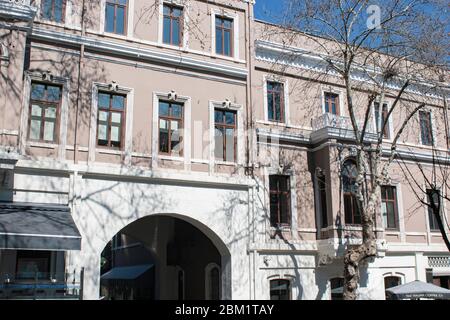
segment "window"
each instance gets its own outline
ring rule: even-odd
[[[163,9],[163,42],[167,44],[174,45],[180,45],[182,40],[182,19],[183,9],[179,7],[171,5],[164,4]]]
[[[41,18],[47,20],[62,23],[64,22],[65,8],[66,4],[66,0],[41,0]]]
[[[236,129],[237,115],[236,111],[231,111],[219,109],[214,109],[215,123],[215,159],[230,162],[236,162],[236,146],[237,142],[236,135]]]
[[[221,279],[220,270],[218,266],[214,265],[212,267],[208,266],[206,269],[206,294],[207,300],[220,300],[220,283]]]
[[[216,31],[215,41],[216,43],[216,53],[227,56],[232,56],[232,50],[233,50],[232,46],[233,38],[232,40],[233,24],[233,20],[228,18],[222,17],[217,17],[217,15],[215,19]]]
[[[58,126],[58,122],[61,100],[61,87],[49,84],[37,83],[32,83],[30,106],[29,129],[29,139],[35,141],[48,142],[57,142],[57,138],[56,134]]]
[[[123,128],[125,121],[125,117],[126,97],[125,95],[103,92],[99,92],[98,97],[98,115],[97,144],[100,146],[119,148],[119,149],[123,147]]]
[[[326,178],[324,174],[320,174],[318,175],[317,175],[319,198],[320,211],[321,219],[321,227],[325,229],[328,225],[327,207],[326,186]]]
[[[385,290],[389,289],[390,288],[395,287],[401,284],[401,278],[396,276],[388,276],[384,278],[384,282]],[[386,293],[386,299],[390,298],[389,297],[388,293]]]
[[[127,0],[106,0],[106,9],[105,16],[106,14],[105,31],[112,33],[120,34],[124,35],[126,33],[127,17]]]
[[[284,122],[284,108],[285,110],[284,101],[284,85],[281,83],[269,81],[267,83],[267,97],[268,115],[268,119],[271,121]]]
[[[39,279],[50,279],[50,269],[51,251],[39,251],[21,250],[17,250],[16,276],[17,279],[35,279],[36,277]]]
[[[271,280],[270,283],[270,300],[290,300],[291,298],[291,285],[289,280],[281,279],[277,279],[275,280]]]
[[[427,206],[429,222],[430,232],[431,230],[433,232],[441,230],[439,228],[438,220],[431,205],[432,197],[433,193],[436,192],[436,191],[429,189],[426,190],[427,194],[427,198],[428,202],[430,205]],[[440,199],[440,196],[439,191],[437,191],[439,196]]]
[[[357,191],[356,180],[358,172],[356,164],[353,160],[348,160],[344,162],[342,176],[343,186],[344,200],[345,222],[347,224],[361,224],[361,214],[357,204],[356,191]]]
[[[421,136],[421,140],[423,145],[432,146],[433,144],[432,126],[431,119],[431,114],[430,112],[420,111],[419,114],[420,124]]]
[[[450,289],[450,276],[437,276],[433,277],[433,284],[437,285],[438,286],[443,288]]]
[[[327,92],[324,94],[325,104],[325,112],[327,113],[331,113],[335,115],[339,115],[340,113],[339,99],[339,95],[337,94]]]
[[[381,209],[384,225],[386,229],[398,229],[398,217],[397,196],[397,192],[396,187],[392,186],[382,186],[381,189],[382,208]]]
[[[344,282],[344,278],[332,278],[331,280],[330,278],[331,296],[331,300],[343,300],[343,292]]]
[[[271,226],[276,227],[283,226],[289,226],[291,221],[290,220],[291,211],[290,200],[290,177],[281,175],[273,175],[269,177],[270,193],[270,216]]]
[[[183,118],[183,104],[171,102],[161,101],[159,103],[159,151],[161,154],[165,154],[173,156],[182,156],[182,138]]]
[[[384,103],[381,111],[380,109],[380,105],[377,101],[374,104],[375,113],[375,117],[377,132],[381,131],[384,125],[385,125],[383,133],[383,137],[386,139],[390,139],[390,134],[389,121],[387,117],[388,113],[388,105]],[[380,118],[381,115],[381,120]]]

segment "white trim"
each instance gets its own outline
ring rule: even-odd
[[[336,115],[339,116],[344,117],[347,113],[344,107],[344,99],[343,101],[344,92],[342,89],[338,89],[334,87],[331,86],[331,85],[327,87],[322,85],[320,89],[321,91],[321,96],[322,114],[326,114],[325,101],[325,93],[337,94],[339,98],[339,114]]]
[[[8,232],[0,232],[0,235],[17,236],[22,236],[39,237],[43,237],[62,238],[68,238],[81,239],[81,236],[75,236],[59,235],[41,234],[32,234]]]
[[[135,89],[121,86],[117,86],[117,91],[113,91],[109,88],[109,84],[104,83],[94,82],[92,88],[91,105],[90,124],[89,141],[88,162],[94,162],[96,157],[96,152],[100,153],[109,154],[121,155],[125,156],[123,160],[125,165],[131,165],[132,143],[133,121],[134,97],[134,90]],[[121,150],[114,150],[106,148],[101,148],[97,147],[97,132],[98,102],[98,96],[99,90],[111,93],[118,93],[126,95],[125,114],[125,131],[123,135],[124,139],[123,142],[124,144]],[[121,130],[124,130],[123,126]]]
[[[189,7],[189,2],[182,2],[182,0],[158,0],[158,37],[157,44],[164,47],[182,50],[182,51],[186,51],[188,49],[189,39],[189,13],[188,15]],[[163,42],[164,20],[164,14],[163,9],[165,4],[170,5],[174,5],[182,8],[182,19],[183,23],[181,32],[182,36],[182,42],[180,46],[167,44]]]
[[[243,109],[242,105],[230,103],[228,108],[224,106],[225,101],[218,101],[210,100],[209,103],[209,159],[209,171],[211,175],[214,172],[216,164],[233,165],[243,165],[244,163],[245,152],[244,129]],[[232,162],[217,160],[215,158],[215,123],[214,114],[216,108],[226,110],[235,111],[237,115],[236,132],[237,137],[236,150],[236,162]]]
[[[239,14],[228,11],[211,8],[211,56],[219,58],[227,58],[234,61],[240,61],[239,54],[240,54],[239,49]],[[233,48],[232,57],[230,57],[219,54],[216,53],[216,39],[215,35],[216,31],[216,27],[215,22],[217,16],[225,17],[233,20]]]
[[[295,127],[291,125],[290,117],[289,98],[289,83],[288,78],[280,79],[273,75],[269,74],[263,74],[263,87],[264,101],[263,100],[264,107],[264,122],[266,123],[283,126],[288,127]],[[283,84],[284,102],[284,117],[283,122],[272,121],[268,119],[268,112],[267,83],[268,81],[275,82]]]
[[[153,92],[152,140],[152,169],[158,168],[158,159],[167,160],[184,161],[184,170],[190,170],[191,158],[191,97],[183,96],[176,94],[176,98],[173,100],[169,99],[170,92]],[[159,101],[161,100],[171,101],[183,104],[183,125],[182,132],[183,142],[182,157],[162,155],[159,154]]]
[[[108,35],[113,34],[127,40],[131,40],[133,38],[134,34],[133,23],[134,25],[134,0],[127,0],[127,8],[126,13],[127,15],[126,20],[127,18],[126,34],[123,35],[114,33],[107,32],[105,31],[106,23],[105,18],[106,20],[106,0],[101,0],[100,3],[100,31],[99,29],[100,34],[104,35]]]

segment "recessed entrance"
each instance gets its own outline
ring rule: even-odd
[[[190,219],[171,216],[158,215],[142,218],[132,223],[124,228],[114,236],[104,249],[101,255],[101,266],[100,295],[103,299],[114,300],[176,300],[229,299],[229,283],[230,255],[222,241],[207,227],[195,221],[186,221]]]

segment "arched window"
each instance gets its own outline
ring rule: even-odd
[[[397,286],[401,284],[401,278],[397,276],[387,276],[384,278],[384,282],[385,290],[386,290],[393,287]],[[386,294],[386,299],[388,299],[388,294]]]
[[[206,267],[205,272],[205,288],[206,300],[220,300],[221,298],[221,275],[220,268],[217,264],[213,263],[211,263]]]
[[[291,298],[291,284],[290,280],[284,279],[276,279],[270,281],[270,299],[273,300],[290,300]]]
[[[344,278],[340,277],[336,278],[334,278],[330,279],[331,296],[331,300],[343,300],[343,294]]]
[[[343,191],[344,201],[345,223],[348,224],[361,224],[361,214],[359,210],[358,210],[356,194],[357,189],[356,186],[356,181],[358,173],[356,162],[350,159],[344,162],[342,170],[342,175]]]

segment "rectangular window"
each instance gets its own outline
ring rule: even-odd
[[[51,251],[39,251],[21,250],[17,250],[16,273],[16,279],[50,279],[50,269]]]
[[[281,83],[269,81],[267,83],[267,97],[268,115],[268,119],[271,121],[284,122],[284,108],[285,110],[284,101],[284,85]]]
[[[421,111],[419,113],[420,124],[421,136],[422,143],[423,145],[432,146],[433,144],[432,124],[431,121],[431,112]]]
[[[182,40],[182,19],[183,9],[179,7],[171,5],[164,4],[163,9],[163,42],[167,44],[180,46]]]
[[[317,180],[318,182],[319,200],[321,219],[321,227],[325,229],[328,225],[327,205],[326,188],[326,179],[325,175],[321,174],[322,175],[318,175]]]
[[[182,144],[183,114],[184,104],[174,102],[160,101],[159,104],[159,153],[174,156],[182,156]]]
[[[375,113],[375,117],[377,132],[381,131],[385,123],[386,123],[385,127],[384,128],[383,137],[386,139],[390,139],[390,131],[389,122],[387,118],[388,110],[388,106],[387,104],[383,104],[382,110],[380,112],[380,104],[377,102],[374,103]],[[381,115],[381,120],[380,118]]]
[[[398,229],[398,215],[397,196],[397,192],[396,187],[392,186],[382,186],[381,189],[381,197],[382,201],[381,204],[382,206],[381,211],[384,223],[385,229]]]
[[[61,87],[49,84],[39,83],[32,83],[30,104],[29,117],[29,140],[51,143],[49,142],[57,142],[57,131],[61,100]]]
[[[105,31],[108,32],[122,35],[126,34],[127,16],[127,10],[128,0],[106,0],[105,19]]]
[[[289,280],[281,279],[270,280],[270,300],[290,300],[291,298],[291,285]]]
[[[66,0],[41,0],[41,18],[47,20],[59,23],[63,23],[64,22],[65,14]]]
[[[233,37],[232,35],[233,31],[233,20],[228,18],[222,17],[215,17],[216,32],[216,36],[215,40],[216,44],[216,53],[227,56],[232,56],[232,52],[233,48],[232,49]]]
[[[237,146],[236,128],[237,126],[237,115],[236,111],[232,111],[219,109],[214,109],[215,127],[215,159],[228,162],[236,162]]]
[[[123,146],[123,129],[125,121],[126,95],[124,95],[105,92],[99,92],[98,97],[98,110],[97,133],[97,142],[98,146],[103,146],[121,149]]]
[[[428,205],[427,207],[429,222],[430,231],[435,232],[436,232],[440,231],[439,227],[438,220],[431,205]],[[427,199],[429,204],[431,204],[432,198],[433,190],[429,189],[426,190],[427,194]]]
[[[290,176],[276,175],[272,175],[269,177],[270,197],[270,214],[271,226],[275,227],[284,226],[290,226],[291,220],[291,210],[290,201],[291,197],[290,180]]]
[[[337,94],[327,92],[324,94],[325,104],[325,112],[327,113],[331,113],[335,115],[339,115],[340,113],[339,99],[339,95]]]

